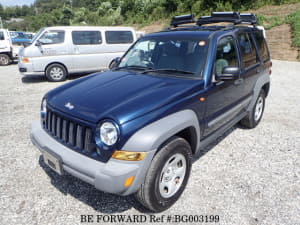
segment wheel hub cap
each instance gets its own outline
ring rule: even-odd
[[[181,154],[177,153],[169,158],[165,164],[160,175],[160,179],[159,188],[160,193],[164,198],[168,198],[172,196],[178,191],[181,186],[185,176],[186,172],[186,161],[185,157]]]
[[[258,121],[262,115],[263,107],[263,98],[260,96],[257,101],[255,108],[254,118],[256,122],[257,121]]]
[[[63,76],[63,71],[62,69],[58,67],[53,67],[55,68],[52,68],[50,72],[50,76],[54,79],[61,79]]]

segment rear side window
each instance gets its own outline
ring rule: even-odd
[[[102,39],[100,31],[72,31],[72,39],[74,44],[77,45],[95,45],[100,44],[102,43]]]
[[[243,64],[244,68],[247,68],[251,66],[256,64],[258,61],[258,59],[256,49],[253,40],[249,34],[247,33],[242,33],[238,35],[238,41],[241,49],[242,59]]]
[[[47,31],[47,32],[43,34],[39,40],[39,42],[40,42],[45,45],[48,44],[56,44],[63,43],[65,38],[65,32],[63,31]]]
[[[0,31],[0,40],[4,40],[4,35],[3,31]]]
[[[133,35],[131,31],[106,31],[105,34],[106,42],[109,44],[123,44],[132,43],[133,41]]]
[[[269,53],[267,46],[266,41],[263,35],[262,31],[258,31],[254,33],[255,35],[255,36],[257,43],[258,48],[263,61],[265,61],[269,59],[270,58]]]

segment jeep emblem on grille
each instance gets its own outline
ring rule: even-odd
[[[65,108],[66,107],[71,110],[75,107],[69,102],[65,104]]]

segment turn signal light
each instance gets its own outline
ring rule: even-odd
[[[28,57],[24,57],[22,61],[24,63],[29,63],[30,61]]]
[[[125,187],[129,187],[133,182],[135,178],[136,177],[132,176],[128,178],[127,178],[124,184]]]
[[[146,154],[146,152],[133,152],[118,150],[116,150],[112,156],[112,158],[120,160],[133,161],[139,161],[145,158]]]

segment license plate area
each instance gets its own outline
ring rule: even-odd
[[[48,151],[43,151],[43,158],[45,163],[53,170],[60,175],[63,175],[62,164],[60,158],[52,153],[46,152]]]

